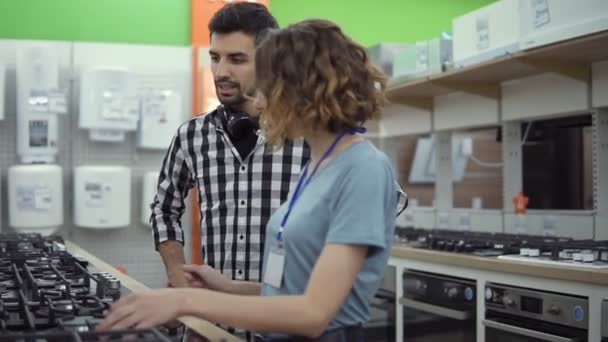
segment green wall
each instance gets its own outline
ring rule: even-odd
[[[102,42],[120,42],[167,45],[188,45],[190,41],[190,0],[0,0],[0,38],[31,39],[70,40]]]
[[[451,30],[451,20],[455,17],[476,9],[495,0],[378,0],[374,1],[364,0],[270,0],[271,9],[281,26],[300,20],[313,17],[329,19],[339,24],[347,34],[365,46],[369,46],[379,42],[414,42],[418,40],[429,39],[436,36],[442,31]]]
[[[189,45],[190,0],[0,0],[0,38],[74,40],[81,41],[138,43],[168,45]],[[450,29],[452,18],[489,3],[494,0],[276,0],[269,0],[272,11],[282,25],[310,17],[319,17],[333,20],[343,27],[346,32],[364,45],[371,45],[380,42],[411,42],[436,36],[439,32]]]

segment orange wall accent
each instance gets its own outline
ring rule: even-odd
[[[208,65],[199,65],[199,55],[201,48],[205,48],[209,47],[210,41],[210,35],[208,29],[208,23],[214,13],[227,3],[232,1],[210,0],[191,0],[191,34],[192,56],[192,115],[196,116],[209,110],[215,99],[215,90],[213,84],[213,79]],[[201,233],[199,208],[198,199],[198,190],[195,189],[192,193],[191,209],[192,229],[191,241],[192,255],[192,263],[197,264],[202,264]],[[268,7],[268,0],[259,0],[255,1]]]

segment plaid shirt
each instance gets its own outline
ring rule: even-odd
[[[262,268],[266,225],[271,215],[286,200],[290,189],[297,182],[300,171],[309,158],[309,150],[301,140],[287,142],[282,149],[273,152],[273,147],[266,144],[261,134],[253,151],[243,160],[223,129],[217,109],[208,114],[194,118],[180,126],[164,159],[159,178],[157,194],[152,205],[152,223],[156,249],[162,241],[171,240],[185,242],[180,220],[185,208],[184,201],[190,188],[197,185],[204,262],[234,279],[259,281]]]

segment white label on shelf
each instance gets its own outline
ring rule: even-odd
[[[49,112],[49,95],[47,90],[43,89],[31,89],[30,94],[27,101],[28,101],[29,110],[33,112],[44,113]]]
[[[126,111],[124,105],[124,100],[122,94],[121,94],[108,90],[103,92],[103,99],[102,106],[101,115],[104,119],[113,120],[122,120]]]
[[[517,214],[515,220],[515,232],[518,234],[522,234],[526,233],[527,220],[525,215],[523,214]]]
[[[104,197],[105,199],[104,190],[104,186],[102,182],[96,182],[90,181],[92,182],[85,182],[84,186],[84,190],[86,195],[86,199],[85,203],[88,207],[93,208],[98,208],[104,206]]]
[[[140,114],[140,103],[139,98],[135,97],[131,98],[126,98],[124,101],[125,108],[124,113],[124,119],[125,119],[132,122],[137,122],[139,118]]]
[[[417,53],[417,61],[416,70],[420,71],[424,71],[428,69],[429,65],[428,56],[429,52],[428,43],[424,42],[425,43],[420,43],[416,45]]]
[[[63,114],[67,114],[67,97],[66,93],[58,90],[55,90],[50,92],[49,91],[48,102],[49,100],[48,111],[52,113]]]
[[[462,230],[470,230],[471,228],[471,220],[470,213],[468,212],[464,213],[461,213],[459,217],[459,228]]]
[[[449,228],[449,214],[446,212],[442,212],[438,213],[438,228],[443,228],[441,229]]]
[[[486,49],[490,47],[489,24],[489,17],[486,15],[477,18],[476,24],[477,38],[477,49],[482,50]]]
[[[52,201],[52,191],[47,187],[43,187],[30,185],[28,186],[19,186],[16,188],[17,202],[17,206],[18,210],[23,211],[46,211],[51,209]]]
[[[556,234],[557,218],[552,215],[548,215],[543,217],[543,235],[546,236],[556,236]]]
[[[550,21],[550,15],[549,11],[548,0],[533,0],[532,5],[532,10],[534,13],[534,27],[537,29],[549,23]]]
[[[52,203],[52,193],[50,189],[46,187],[39,187],[34,190],[34,205],[36,210],[47,210],[51,209]]]
[[[18,210],[22,211],[31,210],[35,210],[35,205],[34,186],[18,186],[16,189],[16,201]]]

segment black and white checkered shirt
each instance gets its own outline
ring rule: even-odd
[[[243,160],[223,129],[218,111],[216,110],[208,114],[194,118],[180,126],[164,159],[159,178],[157,194],[152,205],[152,222],[156,249],[162,241],[170,240],[185,241],[180,219],[185,209],[184,201],[190,188],[195,186],[199,189],[200,221],[204,262],[234,279],[259,281],[262,267],[266,225],[271,215],[286,200],[290,189],[297,181],[300,172],[309,157],[309,150],[301,140],[286,143],[282,149],[276,151],[265,143],[263,136],[259,135],[256,146],[247,158]]]

